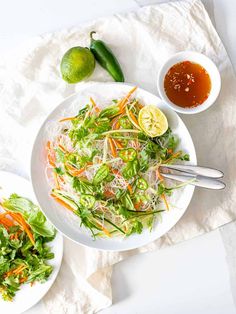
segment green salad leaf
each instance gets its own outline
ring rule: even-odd
[[[103,181],[108,175],[110,171],[109,167],[107,166],[109,165],[103,164],[97,171],[95,174],[94,178],[93,179],[93,184],[95,184],[95,185]]]
[[[16,194],[12,194],[9,198],[4,200],[1,204],[6,213],[0,213],[0,290],[3,300],[7,301],[11,301],[23,283],[45,282],[49,278],[54,268],[46,262],[55,257],[48,243],[55,235],[55,230],[35,204],[27,198],[22,197]],[[28,236],[30,232],[32,238]],[[27,224],[27,230],[25,227]]]
[[[43,214],[40,210],[38,206],[36,205],[30,200],[26,198],[19,196],[16,194],[12,194],[7,200],[3,201],[2,205],[7,209],[13,212],[19,212],[23,216],[34,232],[42,236],[51,238],[55,236],[55,230],[51,223],[48,222]]]

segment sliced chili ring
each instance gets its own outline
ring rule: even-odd
[[[122,160],[126,162],[131,161],[132,161],[137,157],[137,153],[134,148],[126,148],[128,149],[124,149],[120,150],[119,155],[119,156]]]

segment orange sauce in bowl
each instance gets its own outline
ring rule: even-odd
[[[188,108],[195,107],[201,105],[208,97],[210,93],[211,89],[211,80],[209,75],[207,71],[200,65],[196,63],[188,61],[184,61],[174,65],[170,68],[165,76],[164,81],[164,86],[165,92],[170,101],[177,105],[181,107]]]

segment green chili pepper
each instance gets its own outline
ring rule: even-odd
[[[93,184],[95,184],[95,185],[103,181],[108,175],[110,171],[108,166],[105,164],[103,164],[97,171],[95,174],[95,175],[93,179]]]
[[[146,190],[148,188],[148,184],[146,180],[145,179],[140,177],[140,179],[139,177],[136,181],[136,186],[141,190]]]
[[[122,160],[126,162],[131,161],[132,161],[136,158],[137,154],[135,150],[136,149],[130,148],[126,148],[128,149],[123,149],[119,152],[119,156]]]
[[[129,121],[128,117],[124,116],[122,116],[119,120],[119,122],[122,128],[127,129],[129,129],[133,127],[130,121]]]
[[[96,40],[93,38],[93,34],[97,32],[92,31],[90,34],[91,41],[90,45],[90,49],[93,54],[95,58],[102,67],[108,71],[115,81],[120,82],[124,82],[124,76],[118,61],[110,49],[104,42],[100,40]]]
[[[93,195],[89,194],[82,194],[80,198],[80,203],[82,206],[88,208],[86,209],[90,209],[94,206],[95,202],[95,197]]]

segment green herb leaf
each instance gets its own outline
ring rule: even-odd
[[[134,177],[136,174],[137,176],[138,170],[139,172],[140,167],[139,163],[137,159],[135,159],[135,160],[127,162],[126,166],[122,169],[122,175],[123,175],[125,179],[130,179]]]
[[[126,194],[122,196],[122,203],[125,208],[129,210],[134,210],[134,206],[132,201],[129,195],[129,194],[126,193]]]
[[[84,179],[83,180],[78,178],[79,177],[73,177],[73,181],[72,185],[74,189],[78,192],[86,194],[90,194],[94,191],[94,187],[93,184],[92,184],[88,181]]]
[[[99,117],[103,118],[106,117],[110,118],[114,117],[119,114],[120,109],[119,108],[116,104],[114,105],[112,105],[106,108],[101,111]]]
[[[95,174],[94,178],[93,179],[93,184],[95,184],[95,185],[103,181],[108,175],[110,171],[109,167],[107,166],[109,165],[103,164],[97,171]]]
[[[133,233],[141,234],[143,229],[143,225],[140,221],[136,220],[136,222],[135,220],[132,226],[132,228],[128,234],[128,235],[135,234]]]

